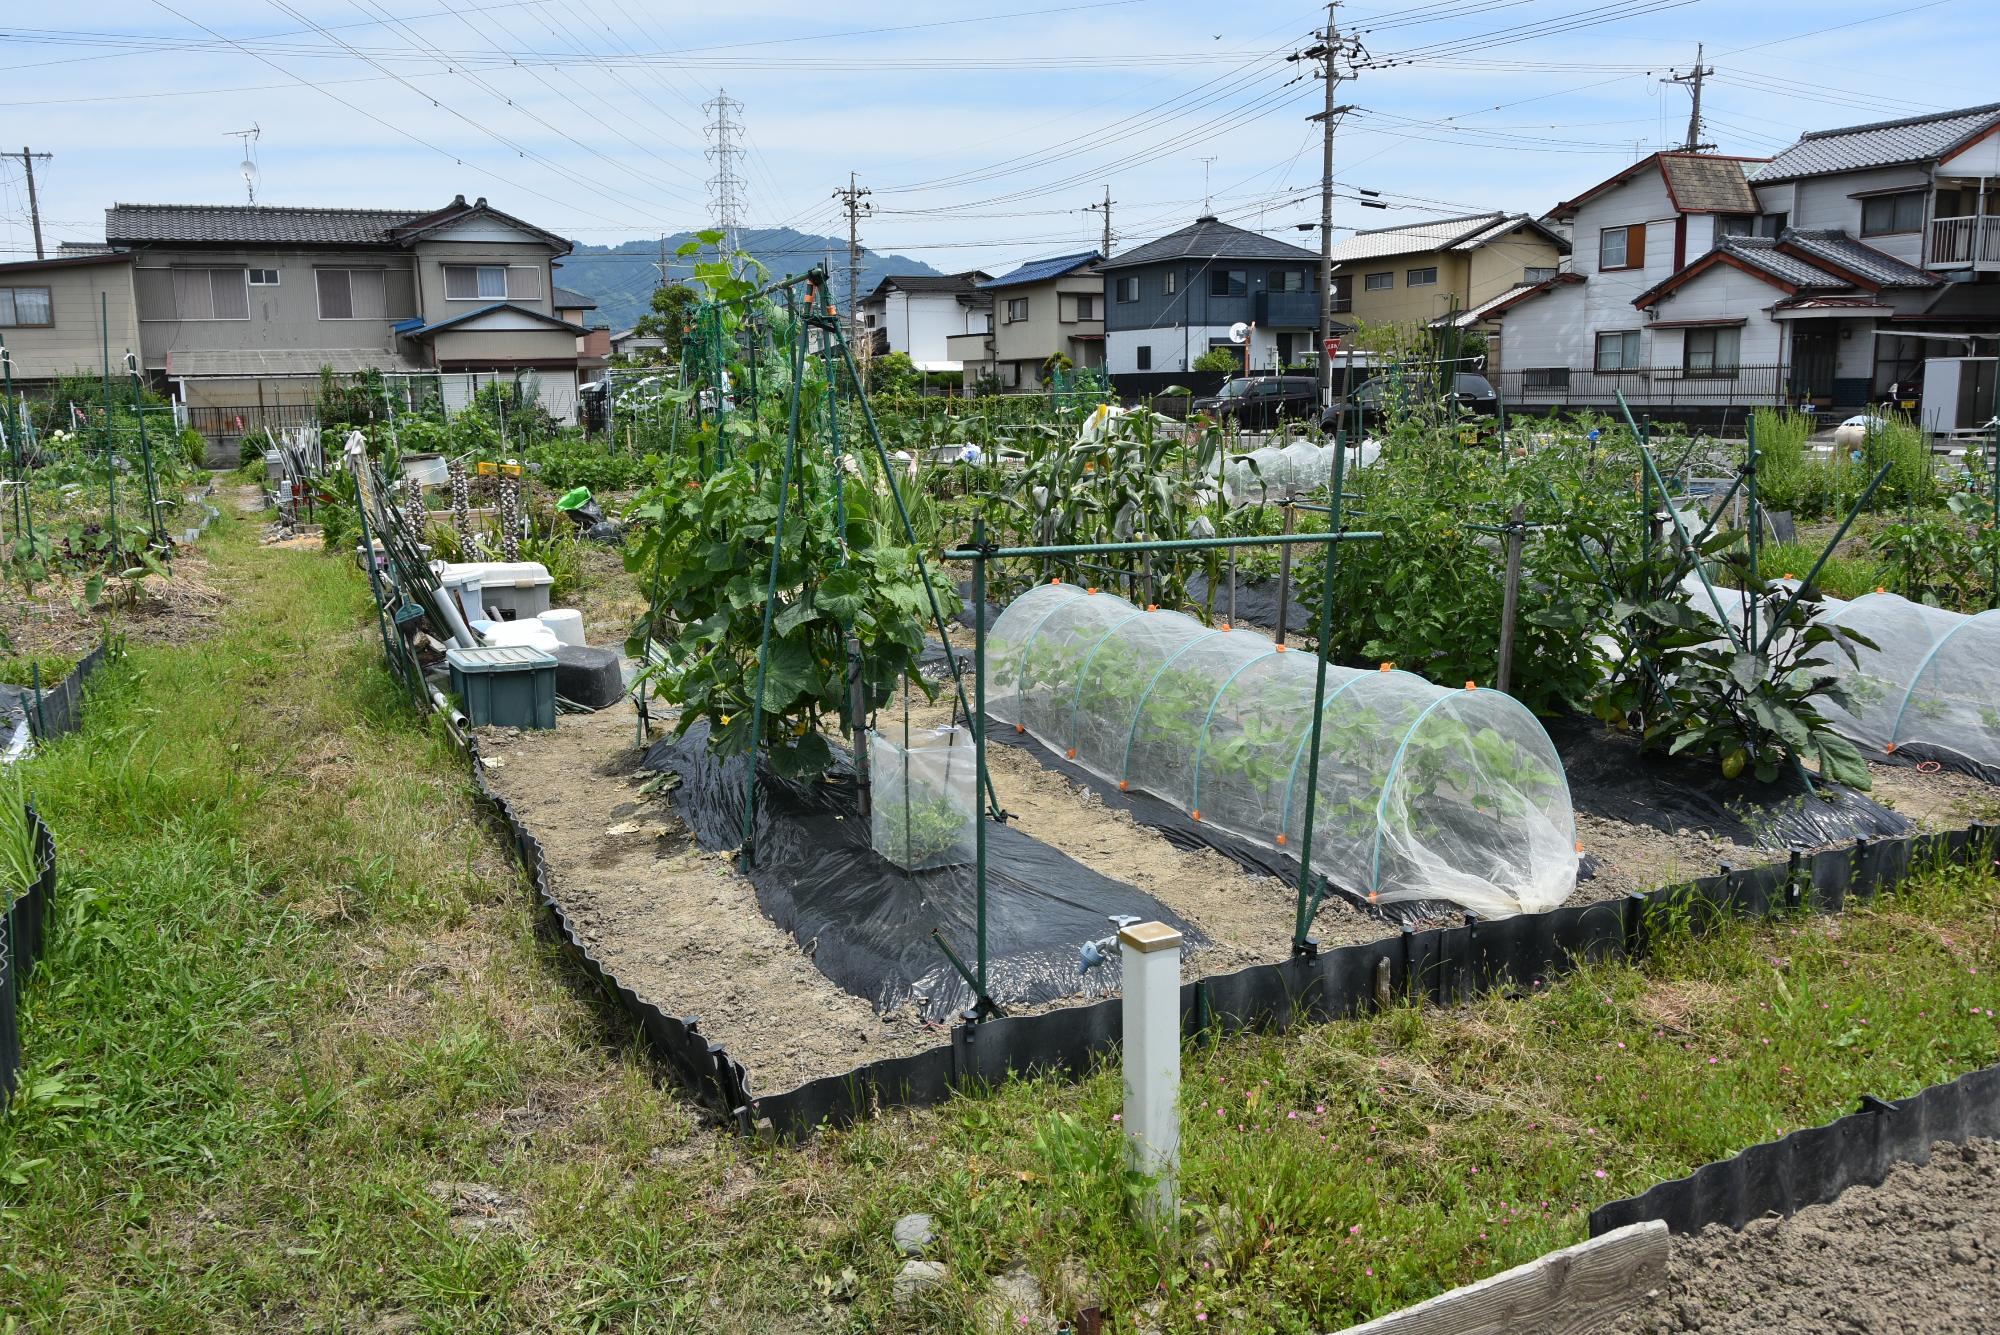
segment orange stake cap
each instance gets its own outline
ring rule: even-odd
[[[1281,833],[1275,836],[1275,841],[1278,846],[1285,846],[1287,843],[1287,835]]]

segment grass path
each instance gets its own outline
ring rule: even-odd
[[[63,846],[63,904],[49,954],[25,1000],[28,1081],[0,1125],[0,1330],[950,1330],[976,1327],[992,1274],[1026,1265],[1048,1303],[1026,1329],[1052,1331],[1055,1310],[1087,1300],[1176,1329],[1324,1331],[1577,1240],[1587,1208],[1781,1131],[1843,1113],[1862,1089],[1891,1097],[1995,1059],[2000,902],[1991,878],[1948,872],[1836,921],[1800,917],[1666,945],[1646,968],[1606,967],[1520,1002],[1495,999],[1451,1014],[1405,1010],[1280,1038],[1241,1038],[1189,1054],[1185,1248],[1161,1252],[1125,1224],[1113,1071],[1079,1085],[1035,1082],[772,1151],[705,1129],[537,932],[518,873],[475,808],[461,762],[403,703],[381,668],[362,581],[350,561],[256,546],[253,522],[228,518],[211,541],[216,576],[234,599],[215,639],[196,646],[139,646],[95,681],[84,731],[33,762],[27,779]],[[893,1305],[889,1221],[917,1208],[937,1215],[949,1278],[909,1309]]]

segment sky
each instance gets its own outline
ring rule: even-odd
[[[1320,152],[1314,62],[1288,58],[1312,44],[1324,6],[1179,0],[973,0],[969,3],[654,3],[638,0],[107,0],[72,10],[17,4],[0,32],[0,110],[17,142],[54,156],[34,165],[46,240],[102,240],[103,209],[114,202],[243,203],[245,132],[253,127],[257,203],[434,209],[463,192],[580,242],[605,244],[708,224],[716,165],[707,128],[720,89],[735,102],[742,224],[844,234],[837,190],[853,178],[868,191],[861,240],[950,272],[1097,247],[1109,189],[1115,251],[1161,236],[1204,212],[1315,249]],[[2000,26],[1970,18],[1980,6],[1934,0],[1432,0],[1350,0],[1335,11],[1361,50],[1338,91],[1335,234],[1496,208],[1538,214],[1687,132],[1688,88],[1661,80],[1692,69],[1705,43],[1704,138],[1723,152],[1768,157],[1806,131],[2000,100]],[[22,161],[0,159],[0,258],[33,256]]]

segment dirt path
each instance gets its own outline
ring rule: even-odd
[[[1614,1326],[1614,1335],[1668,1335],[1684,1331],[1713,1335],[1921,1335],[2000,1331],[2000,1141],[1934,1145],[1928,1166],[1899,1165],[1878,1188],[1852,1188],[1830,1204],[1808,1208],[1790,1219],[1757,1220],[1740,1232],[1717,1227],[1673,1241],[1666,1286],[1647,1306]]]

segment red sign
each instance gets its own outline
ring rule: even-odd
[[[1323,340],[1323,347],[1325,355],[1330,358],[1337,356],[1340,350],[1340,339],[1336,337],[1331,337]]]

